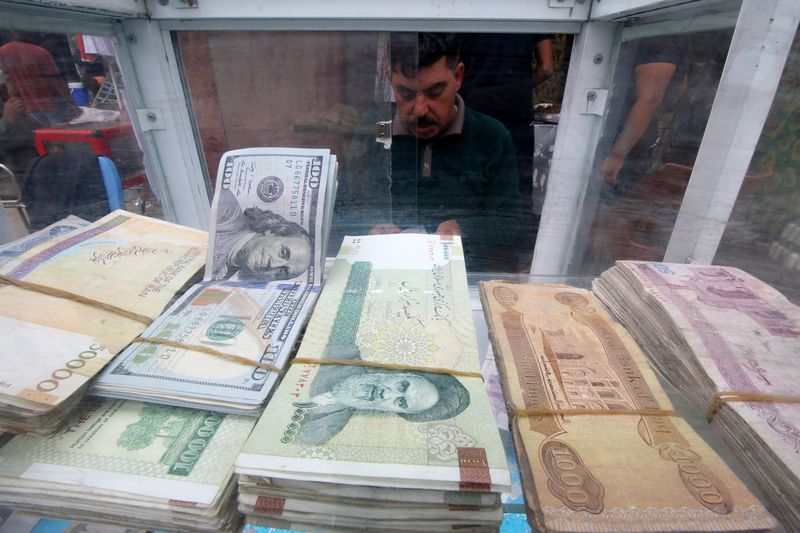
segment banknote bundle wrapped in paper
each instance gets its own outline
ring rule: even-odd
[[[273,525],[305,530],[323,528],[408,530],[414,528],[432,531],[464,527],[479,530],[498,527],[503,517],[498,493],[509,490],[509,470],[481,376],[460,237],[399,234],[345,238],[305,333],[297,355],[235,463],[240,482],[239,505],[250,524]]]
[[[212,210],[207,263],[203,282],[191,288],[144,332],[143,338],[171,341],[172,345],[138,341],[122,352],[97,378],[91,392],[97,395],[211,409],[224,412],[259,415],[279,375],[265,364],[280,369],[286,362],[319,292],[336,172],[336,159],[326,150],[255,148],[226,152],[220,164]],[[212,349],[217,354],[198,351],[191,346]],[[239,360],[221,357],[227,354]]]
[[[26,250],[28,239],[7,249],[13,255],[0,269],[4,278],[0,284],[0,334],[3,338],[0,348],[0,427],[15,432],[28,432],[40,435],[53,434],[82,396],[90,379],[117,353],[145,329],[146,323],[157,317],[173,296],[203,265],[206,252],[207,233],[122,211],[116,211],[90,225],[78,227],[60,235],[44,235],[44,242]],[[106,309],[104,305],[117,307],[135,318]],[[76,296],[90,298],[93,303],[75,301]],[[33,290],[30,284],[41,286],[48,294]],[[54,295],[56,288],[67,294]]]
[[[711,422],[758,484],[768,506],[789,531],[800,531],[800,413],[798,381],[800,374],[800,309],[775,290],[744,271],[729,267],[623,261],[618,263],[595,280],[594,292],[629,329],[651,361]]]
[[[530,524],[535,530],[556,532],[697,531],[759,531],[775,527],[775,520],[719,457],[675,411],[635,342],[586,290],[557,285],[518,284],[494,281],[480,283],[480,292],[509,410]]]
[[[0,449],[0,505],[7,505],[20,512],[80,522],[102,523],[154,530],[177,531],[241,531],[243,516],[237,511],[235,478],[233,474],[234,460],[255,423],[255,418],[130,401],[86,397],[63,429],[51,436],[41,437],[18,435]]]

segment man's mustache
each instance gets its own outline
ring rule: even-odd
[[[412,117],[408,123],[412,126],[424,126],[433,125],[437,124],[437,120],[433,117],[427,115],[420,117]]]

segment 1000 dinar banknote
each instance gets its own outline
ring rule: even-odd
[[[588,291],[562,286],[496,282],[481,282],[481,296],[489,325],[507,403],[514,409],[541,409],[553,411],[511,417],[530,522],[545,531],[748,531],[774,528],[774,519],[711,448],[674,412],[668,399],[635,343],[625,330],[615,323]],[[621,414],[591,414],[616,410]]]

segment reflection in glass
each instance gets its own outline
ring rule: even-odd
[[[745,270],[776,288],[796,304],[800,304],[800,190],[797,167],[800,162],[800,95],[797,90],[800,80],[800,40],[796,35],[784,71],[751,163],[713,263],[735,266]]]
[[[573,267],[582,275],[598,275],[617,259],[662,260],[664,255],[702,137],[725,60],[733,30],[715,30],[696,33],[654,36],[628,41],[622,44],[611,87],[607,116],[596,152],[581,236],[585,241],[582,258]]]
[[[418,53],[417,34],[357,32],[180,31],[176,35],[212,185],[220,157],[225,150],[255,146],[276,146],[329,148],[340,160],[340,178],[329,255],[334,255],[344,234],[363,234],[371,230],[458,231],[463,235],[469,270],[528,270],[538,221],[533,213],[536,194],[543,195],[543,187],[534,192],[533,90],[542,90],[539,102],[552,104],[557,116],[571,40],[563,36],[504,35],[494,34],[451,35],[462,50],[459,58],[436,72],[442,76],[428,79],[428,66],[424,60],[406,72],[391,69],[392,38],[405,34],[412,39],[411,56],[415,64]],[[447,135],[459,115],[488,126],[474,129]],[[481,156],[488,150],[506,150],[508,156],[499,161]],[[462,44],[461,37],[478,41]],[[549,164],[549,151],[541,151]]]
[[[341,218],[362,232],[387,233],[406,231],[461,235],[468,270],[513,270],[516,266],[513,259],[522,220],[517,161],[511,135],[500,121],[473,110],[458,93],[465,78],[465,64],[459,54],[460,40],[456,34],[394,33],[390,41],[390,81],[395,101],[392,119],[392,142],[389,156],[369,138],[362,139],[360,168],[354,168],[352,160],[344,173],[339,201]],[[354,212],[378,205],[384,206],[371,218],[353,217]],[[381,176],[378,171],[388,160],[391,167],[390,176]]]
[[[72,35],[2,30],[0,36],[0,160],[4,168],[0,175],[0,191],[10,219],[18,237],[39,229],[73,214],[92,222],[114,208],[127,207],[147,214],[157,216],[160,211],[147,186],[140,151],[118,93],[122,90],[111,38],[86,35]],[[99,155],[109,159],[101,167]]]

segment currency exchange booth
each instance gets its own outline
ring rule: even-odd
[[[373,171],[385,186],[402,174],[390,157],[397,97],[392,86],[387,54],[393,35],[426,32],[456,33],[462,39],[465,67],[460,91],[464,104],[499,119],[509,130],[516,158],[511,193],[494,190],[483,195],[512,194],[517,224],[497,251],[489,247],[489,261],[466,262],[470,281],[508,275],[537,280],[591,280],[620,259],[727,265],[744,268],[800,304],[800,186],[798,180],[800,105],[797,95],[800,55],[797,35],[800,7],[795,0],[560,0],[356,2],[179,0],[0,0],[0,29],[6,35],[32,34],[54,56],[69,87],[88,92],[81,120],[33,129],[31,153],[17,168],[14,185],[24,190],[25,168],[37,157],[87,148],[116,162],[126,209],[207,231],[219,161],[226,150],[265,146],[330,149],[339,159],[339,193],[327,254],[335,257],[343,235],[380,222],[392,204],[347,201],[348,177],[368,158],[359,141],[378,154]],[[36,205],[4,189],[0,236],[5,243],[35,230]],[[425,180],[422,170],[409,181],[413,189]],[[104,149],[91,142],[107,139]]]

